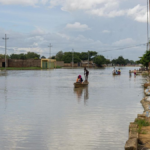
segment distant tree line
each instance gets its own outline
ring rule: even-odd
[[[110,62],[114,65],[118,65],[117,64],[121,65],[125,65],[129,64],[134,65],[138,63],[132,60],[126,59],[125,59],[121,56],[120,56],[116,59],[114,59]]]
[[[143,58],[140,59],[140,61],[136,62],[132,60],[125,59],[121,56],[120,55],[117,59],[113,59],[111,62],[108,58],[107,60],[103,55],[97,55],[99,54],[95,51],[89,51],[87,52],[74,52],[73,54],[74,60],[73,58],[74,63],[78,63],[82,61],[88,60],[89,58],[89,61],[93,61],[96,65],[101,67],[104,64],[121,65],[134,64],[138,63],[142,63],[142,62],[146,64],[147,65],[149,61],[147,60],[146,62],[145,58],[149,59],[150,57],[150,52],[146,52],[148,53],[144,55]],[[29,59],[35,59],[46,58],[45,56],[41,56],[38,54],[34,52],[29,52],[25,54],[24,53],[16,54],[7,55],[7,58],[14,59],[24,59],[22,60]],[[55,55],[57,56],[52,56],[51,59],[56,59],[58,61],[64,61],[66,63],[71,63],[72,61],[72,52],[66,52],[60,51]],[[5,58],[5,55],[1,54],[0,55],[0,59]]]
[[[29,59],[40,59],[40,58],[40,55],[36,53],[32,52],[28,52],[27,54],[22,53],[18,54],[13,54],[9,55],[11,56],[7,55],[7,58],[14,59],[24,59],[22,60]],[[5,57],[5,55],[1,54],[0,55],[0,59],[4,59]],[[41,58],[45,58],[47,57],[43,56]]]
[[[104,64],[108,64],[112,63],[112,65],[123,65],[132,64],[130,65],[136,64],[136,62],[132,60],[126,59],[125,59],[121,56],[120,56],[116,59],[114,59],[111,61],[107,59],[102,55],[97,55],[99,54],[95,51],[90,51],[88,52],[84,52],[78,53],[80,52],[74,52],[73,55],[74,59],[74,63],[82,62],[80,61],[83,60],[88,60],[88,56],[89,54],[89,58],[90,62],[92,60],[96,65],[101,66]],[[61,51],[60,51],[56,54],[55,59],[58,61],[64,61],[66,63],[71,63],[72,61],[72,52],[64,52],[64,53]]]

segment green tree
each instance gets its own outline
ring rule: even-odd
[[[148,67],[149,66],[150,58],[150,51],[146,51],[146,53],[141,57],[140,58],[139,62],[138,60],[137,63],[141,63],[143,66]]]
[[[66,63],[71,63],[72,61],[72,52],[65,52],[63,57],[63,61]],[[78,53],[74,53],[74,63],[80,62],[81,60],[78,55],[80,54]]]
[[[3,55],[4,54],[0,54],[0,59],[4,59],[5,58],[5,54]],[[6,55],[6,58],[9,58],[9,55]]]
[[[45,56],[41,56],[41,59],[46,59],[46,57]]]
[[[113,59],[112,61],[113,62],[111,63],[116,65],[117,64],[122,65],[126,65],[128,60],[126,60],[121,56],[120,55],[117,59]]]
[[[105,62],[107,65],[111,63],[109,59],[106,59],[106,62]]]
[[[80,59],[83,60],[88,60],[88,52],[81,52],[80,55]]]
[[[59,61],[63,61],[64,53],[61,51],[59,51],[56,55],[56,60]]]
[[[117,64],[122,65],[126,65],[127,64],[125,60],[122,56],[119,56],[117,60]]]
[[[115,59],[114,59],[110,62],[114,65],[118,64],[117,63],[117,60]]]
[[[102,65],[106,63],[106,58],[105,57],[101,55],[96,55],[98,56],[95,56],[94,60],[93,60],[96,65],[100,67],[102,67]]]
[[[19,53],[19,59],[27,59],[26,54],[21,53],[20,55]]]
[[[136,62],[132,60],[130,60],[131,65],[134,64],[136,64]]]
[[[32,52],[28,52],[26,55],[27,59],[39,59],[40,57],[40,55],[36,53]]]
[[[56,57],[54,56],[52,56],[51,59],[56,59]]]
[[[130,63],[130,60],[129,59],[125,59],[126,64]]]
[[[19,54],[11,54],[10,57],[12,59],[19,59]]]

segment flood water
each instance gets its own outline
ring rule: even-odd
[[[144,97],[142,84],[146,81],[142,76],[129,77],[129,70],[133,70],[134,68],[126,68],[121,68],[122,73],[121,76],[112,76],[112,72],[113,68],[99,69],[89,69],[89,87],[82,89],[74,89],[73,83],[79,74],[83,75],[83,69],[64,69],[32,71],[8,71],[6,76],[1,74],[0,78],[0,150],[123,150],[125,143],[128,138],[128,132],[129,122],[133,122],[137,115],[143,112],[143,109],[139,101]]]

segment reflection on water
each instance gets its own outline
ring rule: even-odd
[[[7,73],[5,73],[5,86],[4,90],[5,96],[5,111],[7,108]]]
[[[7,76],[8,74],[8,72],[4,70],[2,71],[0,71],[0,76]]]
[[[77,150],[120,150],[124,149],[124,145],[128,137],[128,124],[134,120],[138,113],[142,113],[143,109],[139,101],[143,98],[143,87],[141,86],[146,80],[141,76],[133,77],[135,76],[129,77],[129,71],[132,68],[121,68],[122,74],[119,76],[112,76],[112,68],[107,68],[105,69],[89,69],[90,73],[89,78],[89,87],[73,89],[73,84],[78,74],[83,75],[83,69],[67,69],[31,71],[8,71],[6,75],[0,76],[0,121],[1,119],[0,128],[0,150]]]
[[[87,102],[88,98],[89,100],[88,86],[86,87],[78,88],[74,88],[74,93],[76,94],[78,102],[80,102],[81,98],[84,97],[84,103],[86,106]]]

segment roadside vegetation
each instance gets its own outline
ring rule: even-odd
[[[137,63],[141,64],[145,67],[148,68],[150,60],[150,51],[146,51],[144,55],[142,57],[138,57],[141,59],[137,61]]]
[[[56,66],[56,69],[61,68],[63,67],[60,66]]]
[[[142,134],[146,134],[146,131],[142,131],[142,127],[146,126],[150,126],[150,123],[144,119],[137,119],[135,122],[138,126],[137,132]]]

